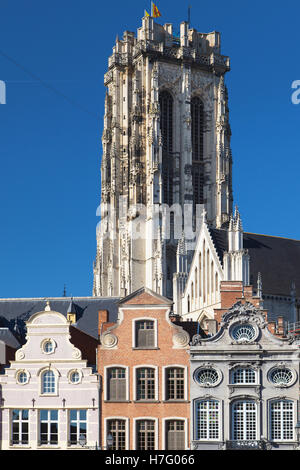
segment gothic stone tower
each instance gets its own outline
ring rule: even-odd
[[[174,35],[171,24],[159,25],[150,17],[144,17],[136,38],[133,32],[125,32],[122,41],[117,38],[105,77],[106,94],[103,139],[101,220],[97,234],[97,254],[94,266],[94,296],[124,296],[144,286],[166,296],[172,296],[172,279],[176,269],[176,254],[178,239],[174,235],[174,224],[178,229],[178,223],[170,216],[170,233],[164,227],[161,208],[165,205],[196,208],[199,203],[206,207],[208,225],[219,228],[228,223],[232,208],[232,197],[230,135],[227,90],[224,83],[224,75],[230,69],[229,58],[220,54],[220,34],[216,32],[205,34],[189,28],[188,23],[184,22],[180,24],[180,35]]]

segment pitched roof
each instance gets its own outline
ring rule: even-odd
[[[247,233],[243,233],[244,248],[248,250],[250,258],[250,282],[255,288],[259,271],[262,276],[262,286],[263,294],[271,294],[279,296],[290,296],[292,282],[295,282],[296,288],[296,296],[300,298],[300,241],[296,240],[266,235]],[[228,239],[226,230],[209,228],[212,237],[221,262],[223,261],[223,253],[228,250]]]
[[[51,310],[59,312],[66,316],[71,300],[70,296],[60,298],[50,298],[44,299],[40,298],[14,299],[0,299],[0,327],[7,327],[12,331],[19,332],[20,337],[24,339],[25,327],[25,323],[33,314],[45,310],[46,300],[50,302]],[[119,298],[114,297],[110,298],[96,297],[73,297],[72,300],[76,315],[76,327],[80,330],[95,338],[98,338],[98,310],[109,310],[109,321],[115,322],[117,319]]]
[[[12,348],[17,349],[20,347],[20,343],[19,342],[8,328],[0,328],[0,341],[2,341],[8,346]]]

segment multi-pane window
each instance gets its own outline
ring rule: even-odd
[[[184,369],[180,368],[168,368],[166,371],[166,400],[184,400],[185,396],[185,386],[184,373]]]
[[[184,450],[185,448],[185,422],[181,420],[171,420],[166,422],[166,450]]]
[[[173,157],[172,153],[173,149],[173,99],[171,95],[167,91],[163,91],[160,95],[159,99],[160,103],[160,122],[161,132],[163,144],[163,162],[162,169],[163,191],[163,202],[166,204],[173,205]]]
[[[109,420],[107,424],[107,435],[111,434],[113,438],[113,443],[111,447],[111,450],[117,450],[122,451],[126,450],[126,421],[124,420],[117,419],[115,420]]]
[[[29,430],[29,411],[25,410],[14,409],[12,412],[12,445],[21,444],[28,444]]]
[[[79,443],[80,439],[87,438],[87,410],[70,410],[69,415],[69,426],[70,424],[69,433],[69,439],[71,445],[76,445]]]
[[[196,407],[196,440],[215,440],[219,439],[220,415],[220,403],[215,400],[206,400],[197,402]]]
[[[136,435],[137,441],[137,450],[155,450],[155,421],[151,420],[139,420],[141,421],[137,421],[137,437]]]
[[[235,369],[232,373],[232,383],[235,384],[255,384],[256,382],[256,373],[253,369],[249,368],[237,368],[239,369]]]
[[[293,402],[286,400],[279,400],[271,403],[270,407],[271,435],[271,439],[275,441],[290,440],[294,440],[294,406]]]
[[[42,376],[42,393],[46,394],[47,393],[52,394],[50,393],[55,393],[56,389],[56,384],[55,375],[53,371],[49,370],[45,372],[44,372]]]
[[[140,348],[146,348],[144,349],[156,347],[155,346],[155,326],[154,321],[150,320],[140,320],[135,322],[135,347]]]
[[[126,369],[124,368],[116,367],[108,369],[107,374],[107,399],[111,401],[126,401]]]
[[[232,406],[232,440],[256,440],[257,436],[257,407],[255,402],[249,401],[241,401],[235,402]]]
[[[155,369],[151,368],[138,368],[137,371],[136,381],[137,387],[136,400],[155,400]]]
[[[58,410],[40,410],[40,445],[54,445],[58,444]]]

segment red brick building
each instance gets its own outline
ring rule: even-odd
[[[143,288],[123,299],[120,303],[117,323],[108,323],[108,311],[99,312],[99,329],[100,345],[98,349],[98,371],[102,378],[101,433],[102,448],[107,448],[107,436],[111,434],[114,441],[112,448],[116,450],[172,450],[186,449],[190,448],[189,353],[190,334],[187,330],[191,330],[193,326],[191,322],[177,323],[171,320],[170,313],[172,302],[146,288]]]

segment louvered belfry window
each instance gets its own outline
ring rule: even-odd
[[[166,91],[162,91],[160,94],[159,102],[160,100],[160,125],[163,144],[163,157],[162,168],[163,190],[163,202],[171,206],[173,203],[173,159],[172,155],[173,149],[173,99],[170,93]]]
[[[204,204],[204,173],[203,169],[204,155],[204,107],[202,102],[199,97],[194,97],[191,101],[192,132],[192,180],[194,196],[193,199],[194,207],[194,211],[197,204]]]
[[[108,388],[107,393],[109,401],[126,401],[126,370],[123,368],[112,368],[108,370],[107,378],[108,376]]]
[[[176,420],[169,420],[171,421],[167,421],[166,428],[166,439],[167,449],[165,450],[184,450],[185,448],[185,425],[184,421]]]
[[[155,334],[154,321],[148,320],[139,320],[141,321],[136,321],[135,328],[136,341],[135,342],[135,347],[147,349],[148,348],[154,348],[155,346]]]

